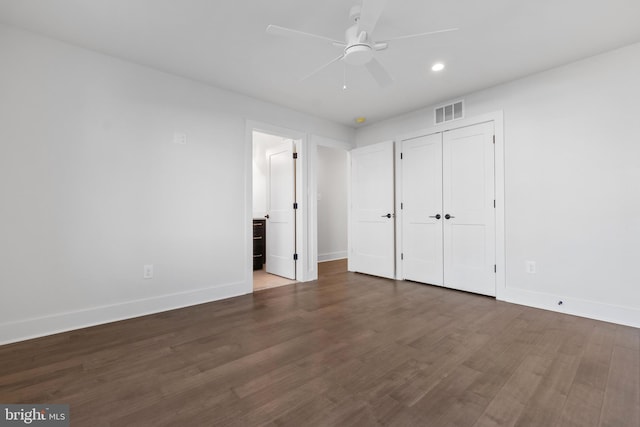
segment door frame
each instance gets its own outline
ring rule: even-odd
[[[504,300],[506,296],[506,253],[505,230],[505,202],[504,179],[505,175],[504,148],[504,112],[500,110],[494,112],[449,122],[398,136],[395,140],[396,194],[402,194],[402,184],[400,175],[402,166],[400,156],[402,148],[402,141],[418,137],[452,130],[492,121],[494,122],[495,141],[494,162],[496,210],[495,215],[496,251],[496,299]],[[402,226],[401,215],[396,215],[396,248],[402,248]],[[402,280],[403,275],[402,268],[401,252],[399,249],[396,253],[396,280]],[[400,199],[396,198],[396,212],[400,212]]]
[[[296,167],[296,198],[299,208],[296,212],[296,247],[298,255],[298,263],[296,267],[296,280],[300,282],[314,281],[318,278],[317,261],[317,146],[324,146],[343,149],[348,152],[356,146],[347,142],[281,126],[271,124],[254,120],[245,120],[245,180],[244,184],[245,198],[244,221],[246,225],[244,238],[245,244],[245,293],[253,293],[253,270],[252,265],[253,243],[253,169],[252,165],[253,143],[253,132],[255,131],[301,141],[295,146],[298,157]]]
[[[274,125],[247,120],[245,131],[245,167],[247,171],[245,175],[245,234],[245,282],[248,288],[247,293],[253,293],[253,270],[252,265],[253,243],[253,167],[252,163],[253,147],[253,131],[295,140],[295,150],[298,154],[296,166],[296,199],[299,204],[295,214],[296,228],[296,250],[298,257],[296,268],[296,280],[301,281],[309,280],[305,274],[308,268],[307,244],[308,225],[308,201],[303,190],[307,185],[307,145],[308,137],[306,133]]]

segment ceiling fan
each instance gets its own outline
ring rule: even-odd
[[[389,48],[389,42],[447,32],[456,31],[458,28],[452,28],[402,36],[392,38],[384,40],[374,40],[372,35],[387,0],[362,0],[362,6],[356,5],[350,9],[350,19],[354,20],[355,24],[348,28],[345,33],[345,41],[336,40],[331,38],[270,24],[265,31],[270,34],[323,40],[343,49],[342,54],[316,69],[300,80],[304,80],[316,74],[325,68],[338,61],[343,61],[347,64],[358,66],[364,66],[381,87],[388,86],[394,80],[375,56],[375,52]]]

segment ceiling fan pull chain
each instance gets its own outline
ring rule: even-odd
[[[347,80],[346,76],[347,68],[347,64],[345,63],[343,63],[343,90],[346,90],[347,88]]]

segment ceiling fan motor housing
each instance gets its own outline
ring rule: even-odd
[[[368,41],[368,37],[366,33],[362,32],[358,35],[358,25],[356,24],[346,30],[345,38],[347,42],[347,46],[344,50],[344,55],[343,60],[350,65],[364,65],[373,59],[373,50],[371,45]]]

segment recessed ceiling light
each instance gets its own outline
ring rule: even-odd
[[[442,71],[445,67],[446,66],[442,63],[437,63],[432,66],[432,71],[437,72]]]
[[[366,118],[364,117],[359,117],[355,119],[355,122],[358,124],[362,124],[366,122]]]

